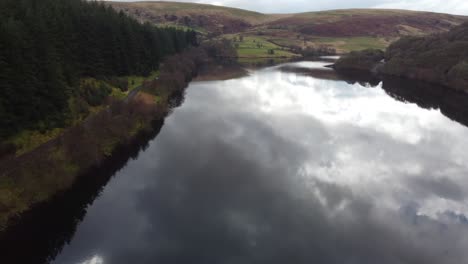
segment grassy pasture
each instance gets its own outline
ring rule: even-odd
[[[244,36],[242,41],[240,41],[240,35],[226,35],[227,38],[233,40],[237,51],[240,58],[289,58],[298,56],[287,49],[277,45],[269,41],[265,38],[261,36]],[[273,51],[273,54],[270,52]]]
[[[372,37],[361,37],[339,38],[315,37],[308,41],[317,45],[325,45],[333,47],[340,53],[345,53],[353,51],[357,51],[367,49],[378,49],[383,50],[387,47],[389,43],[384,40],[384,39]]]

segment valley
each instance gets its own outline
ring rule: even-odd
[[[239,9],[204,4],[165,2],[108,2],[115,9],[120,10],[142,22],[147,22],[157,25],[172,26],[195,29],[207,39],[220,38],[238,39],[243,38],[245,42],[241,41],[237,47],[239,57],[257,58],[268,57],[292,58],[300,54],[301,50],[325,48],[333,49],[339,54],[370,48],[379,49],[384,49],[396,40],[403,36],[418,36],[448,31],[455,26],[467,21],[468,17],[445,14],[400,10],[361,9],[336,10],[290,14],[266,14]]]
[[[468,164],[468,7],[457,0],[366,1],[244,0],[179,0],[183,2],[116,0],[0,0],[0,248],[2,263],[35,264],[271,263],[450,264],[468,263]]]

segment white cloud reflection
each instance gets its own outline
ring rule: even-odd
[[[428,110],[394,100],[379,87],[372,88],[335,81],[326,81],[272,69],[253,71],[251,76],[228,81],[192,83],[187,91],[186,102],[167,119],[161,132],[138,157],[119,172],[91,207],[72,241],[53,264],[73,263],[93,252],[103,252],[108,263],[126,264],[138,259],[139,263],[337,263],[388,264],[400,263],[451,264],[465,263],[468,258],[468,186],[466,182],[468,152],[468,129],[450,120],[435,110]],[[319,67],[317,63],[301,63],[301,67]]]
[[[81,264],[104,264],[104,262],[103,258],[97,255],[96,255],[91,258],[91,259],[83,261],[84,262],[78,263]]]
[[[310,177],[349,187],[356,193],[379,199],[379,206],[386,205],[396,210],[408,203],[414,202],[414,187],[421,184],[424,179],[439,179],[460,182],[464,180],[468,167],[463,161],[468,159],[468,153],[462,150],[468,149],[467,128],[443,116],[439,110],[422,109],[415,104],[399,102],[388,96],[381,87],[367,88],[357,84],[351,85],[344,82],[329,81],[271,70],[259,71],[247,78],[224,83],[220,82],[218,88],[226,99],[243,101],[242,108],[249,113],[263,113],[260,119],[270,124],[280,136],[297,141],[301,145],[309,146],[311,152],[311,159],[303,165],[303,177]],[[418,212],[433,217],[448,210],[468,215],[468,201],[465,196],[462,200],[453,201],[437,194],[424,191],[423,197],[418,197]],[[317,122],[323,127],[325,135],[322,142],[317,142],[318,138],[303,136],[308,132],[313,133]],[[300,67],[318,67],[323,65],[315,63],[299,63]],[[321,159],[317,159],[317,152],[323,150]],[[309,118],[311,125],[304,123]],[[409,179],[414,180],[411,184],[407,183]],[[468,188],[462,187],[465,192]]]

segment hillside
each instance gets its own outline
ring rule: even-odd
[[[451,26],[459,24],[464,20],[464,18],[451,15],[426,12],[420,12],[404,10],[359,9],[351,9],[347,10],[337,10],[297,14],[290,17],[279,19],[268,24],[271,25],[287,25],[288,29],[292,29],[307,35],[311,35],[329,37],[354,37],[358,36],[391,37],[405,35],[410,35],[425,34],[444,31],[448,30]]]
[[[328,47],[334,48],[340,53],[371,48],[384,49],[392,42],[403,36],[417,36],[448,31],[453,27],[467,21],[467,17],[436,13],[399,10],[360,9],[338,10],[292,14],[264,14],[238,9],[211,5],[187,3],[159,2],[109,2],[113,7],[135,17],[140,21],[166,25],[174,25],[193,28],[209,37],[220,36],[225,36],[229,38],[238,38],[241,34],[250,38],[252,43],[237,45],[241,57],[264,57],[271,48],[281,57],[292,56],[288,51],[307,48]],[[270,48],[262,48],[262,45]]]
[[[255,12],[232,8],[223,7],[212,5],[188,3],[170,2],[110,2],[109,4],[119,11],[121,10],[143,22],[150,22],[155,24],[174,25],[194,28],[204,33],[228,33],[239,32],[247,29],[259,24],[264,23],[272,19],[271,16]]]
[[[445,85],[460,90],[468,91],[468,22],[445,33],[422,37],[412,37],[404,38],[392,44],[388,49],[385,56],[386,63],[383,69],[384,73],[394,75],[417,79]]]
[[[468,22],[453,28],[447,32],[418,37],[412,36],[404,37],[390,45],[384,54],[381,50],[368,50],[352,52],[342,57],[335,63],[334,68],[339,71],[355,70],[366,71],[371,71],[375,73],[409,78],[444,85],[459,90],[468,91]]]
[[[86,83],[81,81],[86,78],[110,79],[133,75],[145,76],[158,69],[159,63],[164,57],[181,51],[196,41],[195,32],[142,25],[130,17],[120,15],[111,8],[107,8],[100,3],[77,0],[58,1],[54,0],[41,0],[41,6],[34,0],[1,0],[0,5],[0,73],[2,97],[0,101],[0,139],[6,138],[25,130],[45,130],[65,127],[89,112],[89,108],[101,105],[107,96],[113,92],[110,86],[94,82]],[[126,91],[127,87],[122,86],[122,90]]]

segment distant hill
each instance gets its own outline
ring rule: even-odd
[[[205,33],[234,33],[239,32],[268,21],[273,18],[268,15],[240,9],[224,7],[212,5],[174,2],[161,2],[110,2],[109,4],[119,11],[122,10],[126,13],[136,18],[142,22],[150,22],[156,24],[176,25],[194,28]]]
[[[284,26],[307,35],[334,37],[369,36],[380,37],[392,37],[406,35],[418,35],[446,31],[455,25],[458,25],[468,18],[446,14],[400,10],[364,9],[349,9],[347,10],[336,10],[296,14],[273,21],[268,25]]]
[[[266,14],[238,9],[204,4],[164,2],[107,2],[112,6],[136,18],[140,21],[163,25],[174,25],[193,28],[210,37],[222,35],[231,38],[241,35],[255,37],[255,43],[261,42],[273,47],[278,51],[286,49],[325,46],[334,48],[340,53],[369,48],[385,49],[392,42],[403,36],[417,36],[448,31],[455,26],[468,21],[468,17],[436,13],[399,10],[360,9],[338,10],[292,14]],[[249,46],[250,51],[243,53],[247,55],[253,53],[250,45],[238,45],[242,46]]]

